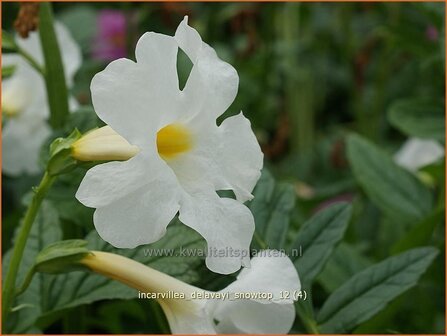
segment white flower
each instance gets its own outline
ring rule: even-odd
[[[280,334],[289,333],[295,318],[295,308],[293,302],[300,290],[301,286],[297,271],[290,259],[280,252],[271,250],[265,250],[251,260],[251,268],[244,268],[237,277],[237,280],[219,292],[211,292],[189,285],[137,262],[115,254],[96,251],[84,258],[81,263],[96,272],[112,278],[139,290],[146,298],[150,293],[156,296],[168,320],[172,334],[213,334],[217,333]],[[175,298],[175,295],[184,295],[184,298]]]
[[[101,237],[116,247],[129,248],[157,241],[165,234],[167,225],[177,212],[181,221],[201,234],[207,240],[208,248],[221,251],[230,248],[235,252],[209,256],[205,262],[211,270],[225,274],[232,273],[249,264],[248,249],[254,230],[254,222],[251,211],[241,203],[252,198],[251,192],[260,176],[263,156],[249,122],[242,113],[224,120],[220,126],[216,126],[216,118],[226,111],[236,96],[238,85],[238,75],[233,67],[219,59],[213,49],[202,41],[198,33],[187,25],[187,17],[178,27],[174,37],[155,33],[145,33],[136,45],[136,62],[126,59],[119,59],[109,64],[106,69],[94,77],[91,86],[93,104],[99,117],[128,142],[139,149],[139,153],[127,161],[101,164],[89,170],[81,184],[76,196],[84,205],[95,208],[94,224]],[[176,67],[178,47],[188,55],[194,65],[184,89],[180,91]],[[220,198],[215,190],[233,190],[237,199]]]
[[[437,142],[433,140],[420,139],[414,137],[407,140],[398,151],[394,156],[395,162],[401,166],[411,171],[415,172],[421,168],[437,161],[444,157],[444,148]]]
[[[2,131],[2,171],[12,176],[24,173],[34,174],[40,171],[38,161],[40,148],[50,133],[50,128],[47,122],[49,111],[44,80],[40,74],[19,55],[15,54],[2,54],[2,66],[13,66],[15,70],[11,77],[2,80],[2,110],[4,115],[8,117]],[[72,80],[81,63],[81,51],[66,28],[57,22],[55,26],[57,38],[61,49],[61,53],[68,85],[72,85]],[[15,41],[20,47],[34,58],[39,65],[43,66],[44,62],[38,32],[31,32],[28,38],[24,39],[17,36]],[[76,104],[72,99],[70,103],[72,107]]]

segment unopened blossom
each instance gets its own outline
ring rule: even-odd
[[[241,113],[226,119],[217,127],[216,118],[223,114],[234,100],[238,87],[238,76],[236,70],[229,64],[220,60],[212,48],[201,40],[200,35],[188,25],[186,17],[178,27],[174,37],[149,32],[142,36],[136,45],[136,62],[126,59],[119,59],[111,63],[93,78],[91,86],[93,105],[98,116],[113,130],[133,146],[138,147],[138,153],[127,161],[114,161],[96,166],[88,171],[78,190],[76,196],[84,205],[95,208],[94,221],[95,227],[102,238],[116,247],[129,248],[158,241],[165,233],[167,225],[178,212],[181,221],[201,234],[207,241],[209,249],[224,252],[207,255],[206,264],[211,270],[225,274],[237,271],[240,267],[249,265],[248,250],[254,230],[254,220],[250,210],[242,203],[253,198],[251,193],[259,177],[263,162],[263,156],[248,119]],[[193,67],[184,89],[180,90],[176,67],[178,47],[182,49],[192,61]],[[233,190],[237,199],[219,198],[217,190]]]
[[[251,260],[251,268],[244,268],[238,275],[236,280],[224,289],[218,292],[210,292],[188,284],[125,257],[110,253],[95,251],[79,262],[96,272],[112,278],[138,290],[146,295],[151,293],[155,295],[165,314],[173,334],[213,334],[220,333],[275,334],[284,334],[290,331],[296,315],[293,301],[298,298],[301,286],[297,271],[290,259],[280,252],[272,250],[265,250]],[[176,298],[175,296],[183,295],[185,298]]]
[[[442,159],[444,156],[444,148],[437,141],[425,139],[421,139],[413,137],[407,140],[398,151],[394,156],[395,162],[401,166],[411,171],[415,172],[421,168]]]
[[[44,80],[41,74],[19,55],[15,54],[3,54],[2,59],[2,67],[10,66],[14,68],[13,76],[2,80],[2,110],[5,122],[2,132],[2,171],[9,175],[18,175],[24,173],[34,174],[40,171],[38,161],[41,146],[50,134],[50,128],[47,122],[50,113],[47,98]],[[81,63],[81,52],[68,30],[61,23],[56,23],[55,28],[58,41],[61,49],[62,59],[64,65],[67,84],[71,86],[74,75]],[[17,36],[16,43],[25,51],[34,58],[39,65],[43,67],[44,63],[38,32],[31,32],[28,38],[24,39]],[[76,103],[72,98],[70,104],[73,108]]]
[[[110,128],[110,126],[106,126],[92,130],[84,135],[78,140],[74,144],[72,147],[72,157],[80,161],[93,161],[102,160],[106,161],[115,160],[127,160],[133,157],[139,152],[139,148],[130,144],[122,137]]]

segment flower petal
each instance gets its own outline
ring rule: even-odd
[[[244,333],[249,334],[287,334],[290,330],[293,324],[295,317],[295,309],[293,304],[263,304],[247,300],[236,301],[217,312],[213,317],[219,321],[216,327],[217,333],[222,334]]]
[[[122,198],[106,206],[97,208],[94,214],[94,224],[97,231],[101,238],[118,248],[133,248],[140,245],[147,244],[157,241],[165,234],[167,226],[179,209],[178,195],[176,185],[170,185],[164,178],[153,180],[150,184],[138,189]]]
[[[49,113],[44,82],[40,74],[35,71],[28,63],[21,58],[14,57],[14,55],[4,55],[7,56],[5,60],[7,64],[16,67],[13,75],[9,78],[2,80],[2,108],[7,115],[9,109],[15,109],[17,114],[27,119],[38,118],[47,118]]]
[[[223,274],[230,274],[240,269],[241,265],[245,266],[249,266],[249,246],[254,230],[254,219],[249,209],[242,204],[232,199],[226,198],[219,198],[217,194],[207,192],[200,191],[187,194],[185,192],[181,204],[179,219],[186,225],[192,228],[204,237],[208,245],[208,255],[206,260],[206,264],[209,269],[215,272]]]
[[[39,162],[40,148],[51,133],[50,129],[46,122],[38,118],[30,119],[22,118],[9,119],[3,128],[2,135],[2,170],[7,174],[14,176],[24,173],[35,174],[41,171],[38,162]]]
[[[242,113],[224,120],[218,130],[215,140],[217,150],[213,152],[213,157],[218,167],[221,167],[223,176],[224,184],[217,183],[216,189],[230,189],[234,190],[237,200],[244,202],[253,198],[251,193],[261,175],[261,171],[263,164],[263,154],[256,138],[250,126],[250,122]]]
[[[274,250],[262,250],[256,256],[251,259],[251,268],[244,268],[237,277],[237,280],[221,291],[224,292],[234,293],[241,292],[249,292],[272,293],[273,297],[272,301],[279,303],[293,303],[293,298],[283,298],[281,293],[285,291],[292,293],[300,291],[301,287],[299,276],[293,263],[284,253]],[[265,299],[254,299],[255,302],[265,303],[272,302]]]
[[[251,259],[251,268],[243,268],[236,280],[220,292],[229,293],[232,298],[235,293],[245,293],[250,294],[259,293],[272,295],[273,299],[254,298],[250,300],[237,300],[213,301],[209,303],[209,308],[214,316],[219,322],[217,329],[219,333],[230,333],[239,330],[245,333],[287,333],[292,326],[295,316],[295,310],[293,304],[293,294],[299,291],[301,287],[297,272],[291,260],[282,252],[271,250],[260,251],[258,255]],[[283,296],[285,292],[289,292],[291,297],[287,299]],[[237,329],[232,330],[232,326]]]
[[[166,187],[177,188],[177,182],[175,176],[163,160],[156,154],[150,155],[146,152],[137,154],[136,156],[126,161],[114,161],[98,165],[88,170],[77,191],[76,198],[86,206],[98,208],[106,206],[114,202],[124,198],[140,189],[147,189],[152,188],[155,181],[162,181],[166,183]]]
[[[198,114],[215,119],[226,111],[234,100],[237,94],[239,79],[237,72],[231,65],[219,59],[215,50],[202,41],[198,32],[187,24],[188,19],[185,17],[178,27],[175,34],[175,38],[179,46],[187,55],[193,63],[193,67],[183,91],[184,95],[185,103],[189,110],[188,116],[190,117]]]
[[[173,334],[216,334],[211,316],[206,313],[205,309],[206,301],[193,300],[188,302],[180,302],[173,304],[166,303],[163,301],[158,301],[162,307],[170,326],[171,332]]]
[[[168,163],[176,173],[180,183],[187,189],[189,185],[195,186],[207,184],[211,190],[233,190],[238,201],[244,202],[253,198],[251,193],[261,174],[263,163],[263,155],[256,138],[250,126],[250,121],[241,114],[225,119],[219,128],[215,124],[209,125],[197,125],[197,123],[190,122],[187,127],[193,130],[195,135],[194,140],[195,145],[192,151]]]
[[[145,179],[145,161],[142,156],[138,155],[127,161],[114,161],[98,165],[88,170],[77,191],[76,198],[85,206],[98,208],[106,206],[117,200],[124,198],[128,195],[145,186],[149,181]]]
[[[137,43],[136,52],[137,63],[127,59],[119,59],[109,64],[106,69],[94,76],[91,86],[93,104],[99,117],[132,144],[142,147],[152,145],[152,141],[155,141],[156,133],[160,128],[173,121],[175,116],[179,109],[179,94],[176,66],[177,44],[173,37],[152,33],[145,33]]]
[[[422,139],[416,138],[410,138],[405,142],[395,155],[394,158],[397,164],[411,171],[417,171],[418,169],[435,162],[444,157],[444,148],[437,142],[433,140]]]

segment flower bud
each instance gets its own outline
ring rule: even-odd
[[[89,132],[73,143],[71,155],[77,160],[82,161],[102,161],[123,160],[127,160],[136,155],[139,151],[138,147],[130,144],[129,142],[117,133],[109,126],[105,126]]]

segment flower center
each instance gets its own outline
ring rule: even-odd
[[[182,125],[177,123],[173,123],[166,126],[158,131],[157,136],[157,147],[159,155],[165,160],[173,159],[179,155],[188,151],[192,148],[192,138],[191,134],[187,128]]]

